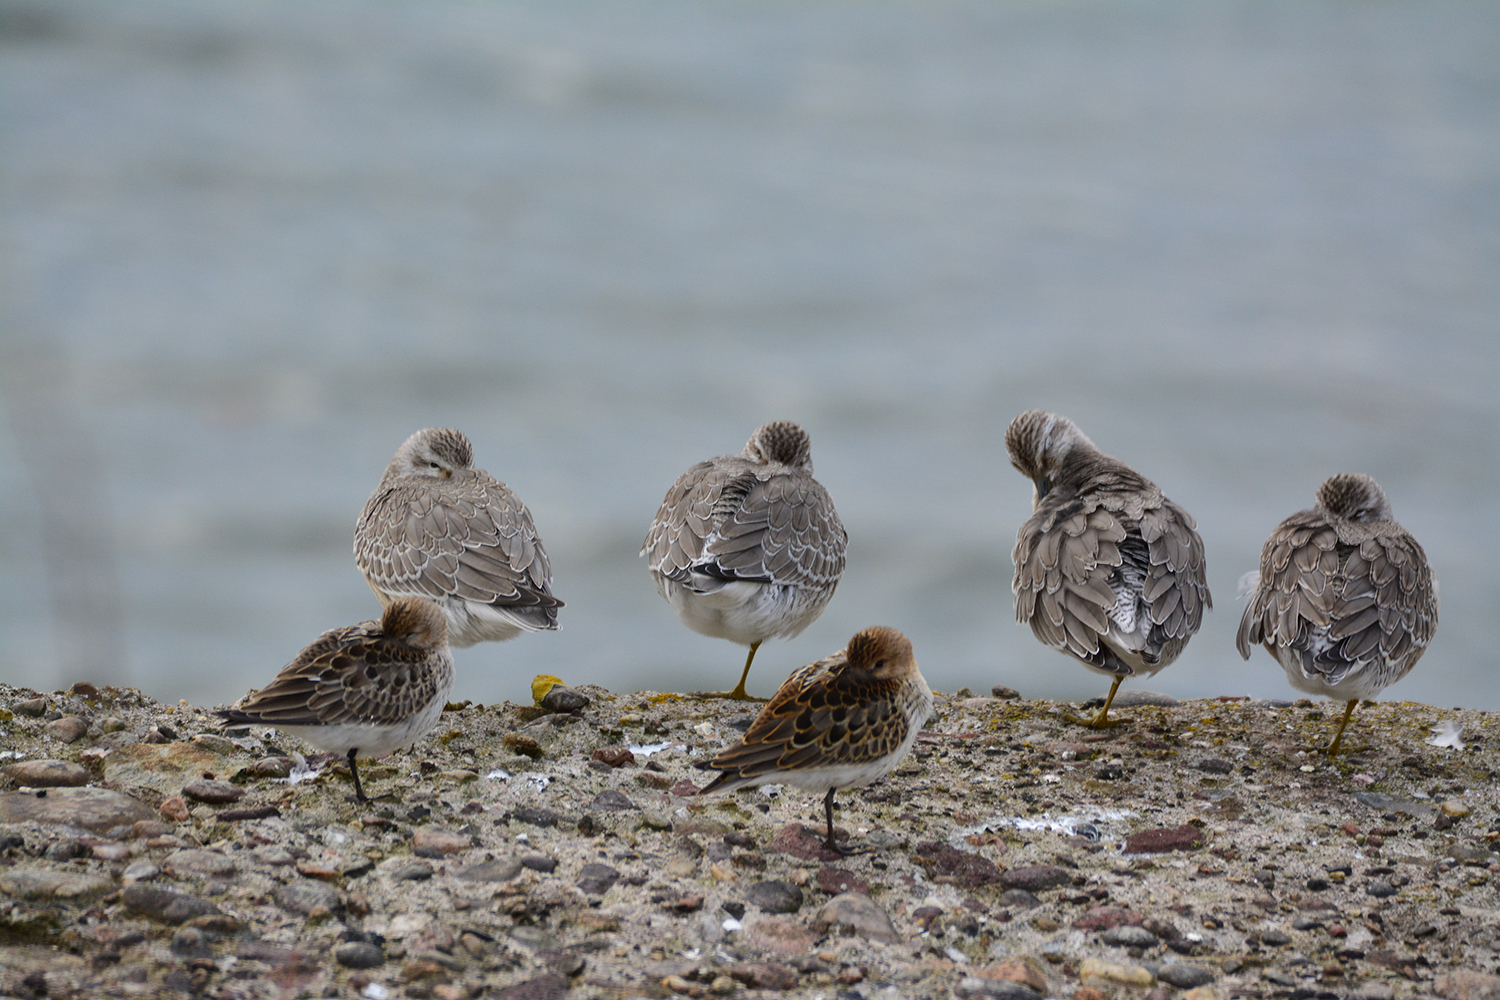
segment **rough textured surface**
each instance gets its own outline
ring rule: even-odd
[[[0,685],[0,749],[9,765],[54,760],[85,769],[89,786],[22,793],[12,777],[0,795],[0,996],[27,998],[381,996],[392,998],[692,996],[1149,1000],[1491,998],[1500,974],[1500,721],[1490,714],[1403,704],[1362,706],[1347,738],[1352,752],[1331,763],[1319,754],[1335,720],[1326,705],[1204,701],[1130,707],[1107,734],[1064,722],[1074,707],[1019,699],[944,698],[911,758],[890,779],[838,796],[836,821],[858,853],[824,856],[821,797],[791,789],[693,797],[694,763],[734,738],[742,705],[585,688],[590,704],[578,715],[545,714],[531,705],[457,706],[414,752],[361,765],[373,802],[357,806],[344,762],[311,753],[316,778],[288,780],[297,741],[262,729],[231,741],[203,709],[159,704],[130,691],[43,694]],[[1464,751],[1427,745],[1428,726],[1454,718],[1464,723]],[[87,735],[65,744],[45,729],[52,711],[89,723]],[[230,808],[186,791],[197,782],[227,783],[244,794]],[[1124,850],[1139,833],[1172,845],[1158,854]],[[633,762],[592,761],[596,750],[630,748]]]

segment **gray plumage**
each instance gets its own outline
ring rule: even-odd
[[[1406,675],[1424,653],[1436,631],[1438,614],[1437,585],[1421,545],[1395,521],[1385,493],[1372,477],[1342,473],[1326,480],[1317,490],[1315,506],[1284,519],[1263,546],[1259,571],[1235,640],[1241,656],[1249,659],[1252,645],[1262,644],[1283,667],[1289,682],[1299,690],[1347,701],[1345,716],[1328,751],[1336,754],[1356,701],[1371,698]]]
[[[641,549],[658,589],[686,625],[701,633],[751,646],[745,674],[761,641],[776,636],[794,637],[819,616],[831,598],[844,569],[847,536],[826,490],[813,478],[809,435],[796,423],[777,421],[758,427],[739,456],[716,457],[694,465],[675,482],[661,503]],[[734,696],[745,697],[743,674]]]
[[[1018,415],[1005,434],[1012,465],[1034,482],[1033,514],[1020,528],[1013,551],[1015,612],[1043,644],[1070,654],[1095,671],[1115,677],[1107,702],[1092,724],[1105,726],[1109,707],[1123,677],[1155,673],[1175,660],[1201,625],[1204,610],[1213,606],[1206,580],[1204,547],[1191,516],[1136,470],[1101,452],[1068,418],[1038,409]]]
[[[435,601],[448,617],[450,645],[463,648],[481,641],[501,641],[522,632],[557,629],[557,610],[565,605],[551,594],[551,568],[529,510],[511,490],[483,470],[472,468],[472,446],[464,433],[446,428],[429,428],[414,433],[398,449],[357,521],[354,542],[355,561],[383,605],[401,596],[419,596]]]

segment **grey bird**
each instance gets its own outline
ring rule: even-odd
[[[529,510],[511,490],[483,470],[474,468],[472,445],[464,433],[448,428],[427,428],[414,433],[399,447],[357,520],[354,539],[355,562],[384,607],[404,595],[435,601],[447,616],[449,644],[459,649],[483,641],[503,641],[524,632],[557,629],[557,610],[565,605],[551,594],[552,570]]]
[[[739,684],[725,696],[746,701],[745,682],[757,649],[767,637],[795,637],[818,617],[830,601],[844,569],[847,534],[824,487],[813,476],[810,437],[798,424],[776,420],[755,430],[739,456],[721,456],[697,463],[676,480],[660,505],[641,549],[659,591],[686,625],[696,632],[750,646]]]
[[[1348,702],[1327,754],[1336,755],[1358,700],[1371,698],[1406,675],[1425,652],[1436,631],[1438,619],[1438,585],[1421,545],[1395,520],[1384,491],[1373,478],[1360,474],[1338,474],[1327,479],[1317,490],[1314,508],[1291,515],[1278,525],[1262,548],[1259,572],[1250,576],[1253,588],[1235,639],[1239,653],[1248,661],[1253,644],[1262,644],[1283,668],[1291,685],[1299,690]]]
[[[1206,578],[1204,547],[1192,517],[1149,480],[1125,464],[1101,452],[1070,419],[1051,412],[1033,409],[1016,417],[1004,437],[1012,464],[1034,483],[1033,514],[1019,529],[1013,552],[1015,613],[1043,644],[1073,656],[1093,670],[1115,678],[1102,710],[1086,724],[1096,728],[1108,726],[1108,712],[1119,686],[1126,677],[1155,674],[1175,660],[1201,625],[1204,610],[1213,606]]]

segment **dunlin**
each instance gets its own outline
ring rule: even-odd
[[[1201,624],[1204,609],[1212,606],[1205,575],[1204,547],[1192,517],[1145,477],[1101,451],[1066,417],[1035,409],[1019,415],[1006,431],[1006,445],[1013,465],[1034,482],[1033,515],[1019,529],[1013,552],[1016,615],[1043,644],[1072,655],[1091,669],[1115,678],[1102,710],[1087,724],[1102,728],[1121,681],[1129,676],[1154,674],[1174,661]]]
[[[672,485],[658,510],[641,549],[659,591],[689,629],[750,646],[740,681],[728,697],[746,700],[745,680],[758,647],[769,637],[795,637],[824,611],[844,570],[847,535],[827,492],[813,477],[809,434],[796,423],[776,420],[755,430],[739,456],[714,457],[693,466]]]
[[[909,639],[894,629],[873,626],[855,635],[845,649],[793,672],[757,717],[741,741],[699,766],[721,772],[699,795],[771,783],[783,783],[814,791],[826,791],[824,802],[827,830],[825,846],[836,851],[832,804],[835,790],[863,786],[892,772],[911,749],[933,707],[933,695],[918,668]]]
[[[414,743],[435,726],[455,683],[453,664],[448,646],[446,617],[432,601],[404,596],[388,604],[380,621],[370,621],[325,632],[281,671],[270,685],[244,698],[236,707],[216,713],[234,725],[269,725],[291,733],[323,751],[346,754],[359,802],[366,802],[355,757],[378,757]]]
[[[557,610],[565,605],[551,594],[551,567],[529,511],[511,490],[483,470],[472,468],[472,445],[464,433],[446,428],[428,428],[414,433],[398,449],[358,519],[354,539],[355,562],[384,606],[403,596],[424,597],[437,603],[447,616],[449,644],[460,649],[482,641],[503,641],[524,632],[557,629]]]
[[[1248,660],[1252,644],[1261,644],[1281,664],[1291,685],[1302,691],[1348,702],[1327,754],[1335,755],[1358,700],[1371,698],[1406,675],[1424,653],[1437,629],[1438,586],[1421,545],[1395,521],[1385,493],[1374,479],[1360,474],[1336,474],[1318,488],[1314,507],[1282,520],[1263,546],[1258,574],[1237,634],[1237,649]]]

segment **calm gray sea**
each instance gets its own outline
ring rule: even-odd
[[[1032,489],[1007,463],[1001,433],[1014,414],[1039,405],[1071,415],[1103,449],[1137,466],[1196,516],[1207,543],[1215,609],[1183,658],[1146,685],[1176,696],[1297,697],[1267,654],[1238,658],[1236,585],[1271,528],[1335,471],[1372,473],[1437,567],[1442,623],[1429,655],[1385,697],[1500,710],[1500,3],[403,3],[3,2],[0,9],[0,680],[52,689],[80,679],[136,685],[158,698],[222,704],[265,682],[319,632],[377,612],[349,551],[354,519],[397,445],[417,427],[449,424],[471,435],[479,462],[531,507],[554,565],[564,630],[457,652],[459,698],[525,700],[538,672],[618,690],[720,688],[734,682],[744,650],[685,630],[655,592],[637,552],[661,494],[690,463],[738,449],[765,419],[800,420],[850,536],[848,571],[830,608],[801,638],[763,647],[749,685],[760,694],[872,623],[906,630],[934,687],[1074,698],[1103,694],[1107,680],[1038,645],[1011,613],[1009,550]]]

